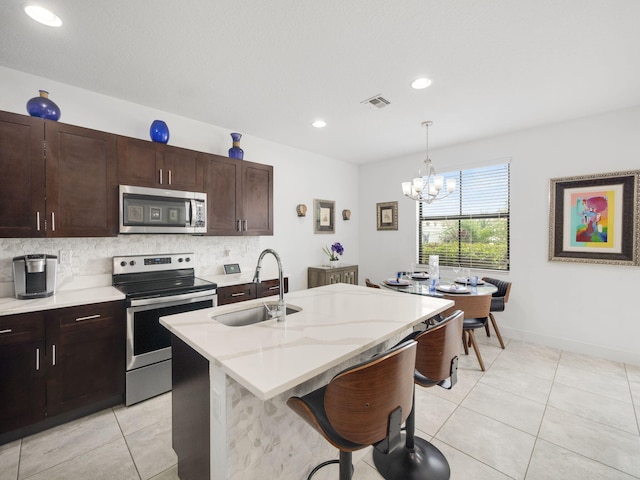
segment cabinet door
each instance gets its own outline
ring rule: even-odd
[[[337,283],[341,283],[343,281],[343,277],[342,273],[338,272],[327,272],[326,277],[326,284],[328,285]]]
[[[116,135],[45,120],[46,160],[46,179],[47,237],[105,237],[117,235],[118,223],[116,152]]]
[[[343,283],[352,284],[357,284],[357,269],[353,269],[345,270],[343,273],[343,277],[342,281]]]
[[[44,349],[44,340],[45,332],[43,315],[39,313],[12,315],[0,317],[0,434],[44,420],[46,399],[44,374],[45,370]]]
[[[243,235],[273,235],[273,167],[269,165],[265,165],[248,162],[244,162],[242,172],[242,181],[243,197],[242,210],[240,214],[242,221]]]
[[[49,415],[55,415],[118,396],[122,397],[124,392],[125,370],[125,310],[123,302],[117,301],[47,311],[47,349],[49,365],[49,373],[47,379],[47,410]]]
[[[202,182],[201,175],[197,175],[198,158],[199,154],[198,152],[166,145],[159,145],[162,156],[162,168],[164,177],[163,182],[164,187],[177,190],[190,191],[202,191]]]
[[[45,206],[44,122],[41,118],[26,116],[0,111],[0,237],[12,237],[16,238],[44,236]]]
[[[118,184],[151,187],[159,187],[164,174],[161,170],[157,154],[156,143],[125,137],[118,136],[117,140],[118,178]]]
[[[218,301],[218,305],[225,305],[257,298],[256,285],[253,283],[242,284],[222,287],[217,288]]]
[[[242,161],[214,155],[202,154],[199,160],[202,164],[203,178],[203,190],[207,195],[207,229],[209,235],[232,236],[243,235],[239,227],[240,217],[238,216],[241,202],[241,175]]]

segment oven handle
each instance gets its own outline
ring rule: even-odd
[[[193,292],[185,294],[169,296],[162,296],[139,299],[131,299],[131,307],[135,308],[139,306],[153,305],[155,308],[163,305],[167,305],[179,303],[186,303],[190,300],[196,301],[212,299],[213,301],[213,306],[217,306],[217,297],[216,290],[205,290],[198,292]]]

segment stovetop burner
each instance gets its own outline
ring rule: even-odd
[[[214,294],[218,284],[195,277],[194,270],[191,266],[194,262],[194,253],[184,254],[148,255],[125,256],[113,257],[113,286],[126,295],[127,299],[137,299],[173,296],[212,290]]]

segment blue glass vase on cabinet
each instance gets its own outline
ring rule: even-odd
[[[164,121],[160,120],[154,120],[151,125],[150,130],[150,136],[152,141],[165,144],[168,143],[169,137],[169,130],[167,125]]]
[[[48,92],[44,90],[39,90],[39,96],[29,99],[26,104],[27,112],[32,116],[39,117],[55,121],[59,120],[61,113],[59,108],[55,102],[48,98]]]
[[[229,150],[229,158],[233,158],[243,160],[243,151],[240,147],[240,140],[243,134],[237,133],[230,133],[233,141],[232,146]]]

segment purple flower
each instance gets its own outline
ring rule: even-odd
[[[336,242],[330,246],[330,248],[326,247],[323,247],[323,252],[328,255],[330,260],[338,260],[340,255],[344,255],[344,247],[338,242]]]
[[[331,245],[331,250],[339,255],[343,255],[344,253],[344,249],[342,245],[338,242],[335,243]]]

